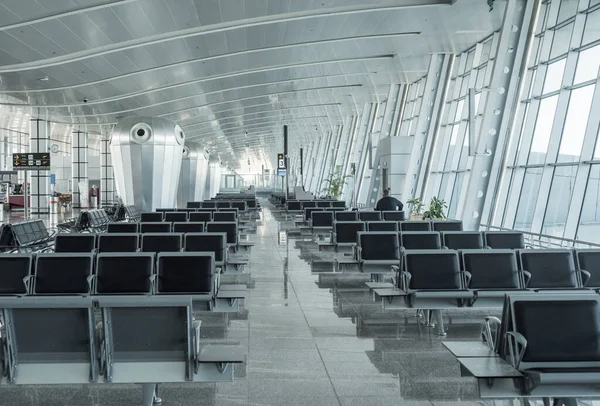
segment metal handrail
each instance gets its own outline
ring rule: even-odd
[[[479,228],[484,228],[487,230],[510,231],[517,231],[523,233],[526,244],[536,248],[563,248],[567,247],[572,248],[600,248],[600,244],[585,241],[570,239],[543,234],[511,229],[503,227],[481,224]]]

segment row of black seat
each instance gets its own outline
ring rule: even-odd
[[[213,252],[164,252],[156,255],[152,253],[103,253],[95,255],[90,253],[62,254],[39,254],[35,255],[17,254],[8,254],[0,255],[0,295],[61,295],[74,294],[78,295],[99,294],[208,294],[214,291],[215,258]]]
[[[110,223],[107,228],[107,233],[161,233],[178,232],[182,233],[195,232],[204,232],[206,229],[206,222],[153,222],[131,223]]]
[[[57,230],[48,229],[42,220],[29,220],[21,222],[2,225],[0,229],[0,252],[11,250],[16,248],[31,247],[43,247],[51,243]]]
[[[66,233],[57,235],[54,249],[54,253],[90,253],[97,252],[101,253],[116,252],[148,252],[153,253],[186,251],[191,252],[213,252],[218,263],[222,263],[226,259],[227,245],[227,234],[220,232],[212,232],[208,233],[157,233],[135,234],[128,233],[116,234]]]
[[[350,223],[339,223],[335,222],[332,243],[334,245],[371,245],[382,247],[389,247],[397,245],[406,249],[439,249],[443,248],[458,249],[480,249],[486,247],[496,249],[525,249],[524,236],[519,232],[481,232],[447,231],[440,232],[434,231],[374,231],[373,227],[368,231],[367,223],[356,222]],[[369,243],[369,239],[374,240]]]
[[[312,208],[308,208],[303,210],[305,222],[311,220],[311,225],[314,227],[330,227],[333,221],[378,221],[382,220],[387,221],[406,221],[405,213],[402,211],[385,211],[381,212],[377,211],[365,211],[361,212],[357,211],[328,210],[328,208],[314,207]]]
[[[220,200],[212,200],[200,202],[187,202],[186,206],[188,209],[209,208],[237,208],[241,211],[244,212],[248,210],[255,210],[259,207],[256,199],[234,200]]]
[[[298,200],[288,200],[286,204],[286,209],[289,213],[298,212],[302,212],[304,209],[309,208],[346,208],[346,202],[342,201],[315,200],[308,200],[304,201]]]
[[[193,222],[226,221],[230,222],[233,221],[238,221],[238,214],[236,209],[225,209],[221,211],[206,210],[200,209],[202,211],[196,211],[190,212],[186,211],[168,212],[147,212],[141,213],[140,220],[142,222],[184,222],[189,221]]]

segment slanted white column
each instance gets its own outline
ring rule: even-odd
[[[88,133],[80,131],[74,131],[72,138],[72,170],[73,208],[80,208],[85,209],[89,208],[89,204],[87,196],[89,187],[86,185],[83,191],[86,195],[84,199],[84,203],[82,206],[82,201],[79,189],[79,184],[82,182],[87,184],[88,180]]]
[[[49,214],[50,210],[49,206],[50,202],[50,170],[40,171],[32,170],[31,172],[31,179],[30,198],[31,202],[30,211],[31,215],[40,215]],[[36,153],[46,153],[50,154],[49,148],[50,144],[50,122],[39,119],[30,119],[30,145],[29,152]]]
[[[112,206],[115,201],[115,197],[114,174],[112,162],[112,158],[109,144],[110,140],[107,136],[106,138],[101,139],[101,164],[100,203],[101,207]]]

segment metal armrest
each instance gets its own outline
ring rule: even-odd
[[[524,279],[523,277],[524,287],[525,289],[529,287],[528,286],[531,280],[532,275],[531,274],[531,273],[525,270],[520,271],[522,272]]]
[[[193,352],[194,350],[193,358],[194,362],[195,372],[196,374],[198,371],[200,362],[199,361],[199,357],[201,350],[200,342],[201,338],[200,330],[201,324],[201,320],[193,320],[192,326],[193,340]]]
[[[591,273],[585,270],[581,269],[579,270],[582,282],[582,287],[585,287],[591,278]]]
[[[25,284],[26,294],[30,294],[31,292],[31,286],[33,278],[33,275],[28,275],[23,278],[24,286]]]
[[[399,286],[400,272],[400,267],[397,265],[392,265],[391,268],[392,273],[393,271],[394,276],[392,277],[392,281],[393,285],[398,286]]]
[[[359,245],[354,245],[355,255],[355,257],[360,263],[361,259],[362,247],[358,246]]]
[[[493,350],[496,351],[498,342],[498,334],[500,330],[501,322],[499,318],[492,316],[487,316],[482,324],[481,335],[482,340]]]
[[[156,285],[156,274],[155,276],[154,274],[149,276],[150,286],[150,290],[148,293],[148,295],[153,295],[156,290],[155,291]]]
[[[470,272],[466,271],[462,271],[461,273],[462,273],[464,285],[465,288],[468,288],[470,284],[472,278],[472,274]]]
[[[412,280],[412,275],[408,272],[404,270],[400,272],[400,287],[403,291],[408,292],[410,284],[411,278]]]
[[[86,279],[86,280],[88,284],[89,293],[91,294],[94,292],[95,276],[96,275],[89,275]]]
[[[506,339],[508,344],[509,354],[509,360],[514,368],[518,370],[523,357],[526,350],[527,345],[527,341],[524,336],[517,332],[512,331],[506,333]]]

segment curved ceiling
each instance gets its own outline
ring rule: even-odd
[[[120,118],[131,115],[163,116],[178,122],[186,132],[188,139],[202,144],[232,167],[247,165],[246,160],[273,156],[281,146],[281,126],[289,124],[292,145],[303,144],[318,136],[332,132],[349,116],[359,114],[365,102],[385,102],[390,84],[414,82],[426,74],[431,53],[458,53],[500,28],[503,5],[498,3],[495,13],[489,13],[485,0],[106,0],[68,0],[57,2],[34,0],[2,0],[0,7],[0,116],[39,115],[65,125],[83,125],[98,132],[107,132]]]

